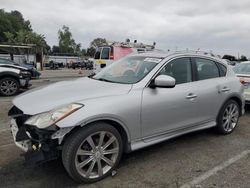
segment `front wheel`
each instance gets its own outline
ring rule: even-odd
[[[8,78],[4,78],[0,80],[0,94],[4,96],[11,96],[17,93],[19,89],[20,85],[18,81],[18,80],[15,79],[10,77],[6,77]]]
[[[238,123],[240,114],[239,107],[238,103],[237,102],[233,100],[230,100],[224,104],[220,112],[218,117],[217,128],[218,132],[222,134],[230,134],[234,130]]]
[[[104,123],[97,123],[87,126],[89,127],[84,127],[72,134],[66,141],[63,147],[62,156],[62,160],[65,168],[71,177],[78,182],[84,182],[89,183],[98,181],[102,179],[111,174],[112,170],[116,168],[120,160],[122,154],[123,148],[122,140],[120,134],[115,128],[108,124]]]

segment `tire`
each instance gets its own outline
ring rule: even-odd
[[[112,126],[106,123],[102,122],[97,122],[89,125],[78,130],[68,137],[63,146],[62,155],[62,161],[65,168],[68,173],[75,181],[79,182],[90,183],[98,181],[110,175],[114,169],[118,166],[120,160],[123,152],[123,143],[120,135],[118,131]],[[108,146],[108,142],[112,140],[114,140],[109,144]],[[102,140],[101,138],[103,134],[104,135]],[[79,166],[79,168],[76,167]]]
[[[18,80],[14,78],[8,77],[6,78],[4,78],[0,80],[0,95],[6,96],[10,96],[14,95],[19,91],[20,85]]]
[[[229,100],[224,104],[219,113],[217,120],[217,132],[224,135],[232,133],[236,127],[237,127],[240,115],[240,110],[239,106],[237,102],[233,100]]]

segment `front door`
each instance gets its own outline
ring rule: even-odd
[[[195,82],[192,82],[192,70],[191,61],[189,57],[175,59],[169,62],[160,70],[159,74],[165,74],[174,77],[176,80],[176,86],[173,88],[154,88],[146,87],[143,91],[141,116],[142,130],[142,135],[144,138],[148,138],[152,137],[169,132],[175,131],[191,124],[197,123],[196,113],[197,113],[196,91]]]

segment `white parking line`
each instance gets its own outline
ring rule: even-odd
[[[220,171],[236,162],[247,155],[250,154],[250,150],[246,150],[244,151],[238,155],[235,156],[221,164],[208,171],[201,175],[193,179],[192,181],[181,186],[180,188],[189,188],[194,187],[210,177],[214,175],[219,171]]]

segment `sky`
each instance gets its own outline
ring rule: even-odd
[[[44,35],[49,45],[58,45],[58,39],[57,32],[64,25],[69,27],[76,42],[81,43],[84,48],[89,47],[89,43],[95,38],[100,37],[105,38],[109,41],[125,41],[128,37],[131,41],[136,40],[151,45],[155,40],[157,48],[165,50],[183,50],[188,49],[206,51],[211,51],[216,54],[231,54],[237,56],[242,54],[250,57],[250,0],[244,0],[181,0],[88,0],[0,0],[0,7],[6,11],[17,10],[23,14],[24,18],[30,20],[33,30],[40,34]]]

